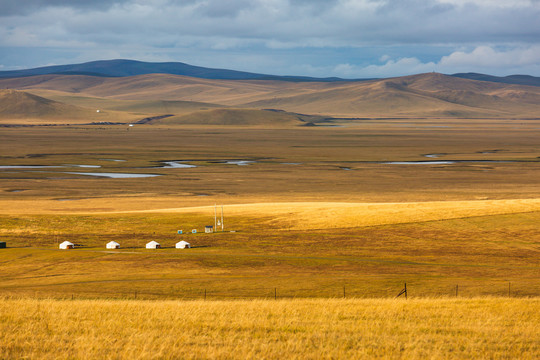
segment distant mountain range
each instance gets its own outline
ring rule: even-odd
[[[157,63],[118,59],[119,60],[105,60],[76,64],[41,67],[30,69],[7,71],[0,71],[0,78],[11,78],[50,74],[71,75],[82,75],[102,77],[125,77],[150,74],[166,74],[187,76],[204,79],[227,80],[274,80],[294,82],[330,82],[375,80],[373,79],[344,79],[335,77],[321,78],[301,76],[281,76],[222,69],[209,68],[191,65],[179,62],[169,62]],[[476,73],[457,73],[449,76],[467,79],[519,85],[540,86],[540,78],[527,75],[515,75],[500,77]]]
[[[218,69],[195,66],[179,62],[172,62],[154,63],[119,59],[117,60],[103,60],[77,64],[52,66],[42,67],[31,69],[7,71],[0,71],[0,78],[6,78],[23,77],[39,75],[57,74],[66,75],[81,75],[105,77],[124,77],[151,74],[161,74],[180,75],[205,79],[228,80],[275,80],[297,82],[323,82],[344,81],[344,79],[335,77],[323,78],[319,78],[300,76],[282,76],[261,74],[224,69]]]
[[[521,85],[540,86],[540,77],[535,77],[528,75],[513,75],[502,77],[495,76],[482,74],[478,73],[458,73],[450,76],[474,80],[494,82],[501,83]]]

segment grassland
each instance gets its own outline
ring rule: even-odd
[[[412,300],[349,300],[333,299],[321,300],[191,301],[187,302],[167,301],[88,301],[30,300],[3,299],[0,311],[0,357],[53,359],[62,358],[93,359],[97,358],[120,359],[227,359],[231,358],[254,359],[345,359],[381,358],[392,359],[536,359],[540,353],[540,339],[538,329],[540,318],[540,303],[538,299],[485,298],[461,300],[422,299]]]
[[[63,169],[37,169],[33,171],[2,171],[1,200],[30,200],[34,203],[26,208],[31,212],[35,201],[57,199],[73,199],[67,204],[57,201],[50,202],[49,209],[76,208],[80,199],[102,199],[104,204],[88,207],[115,210],[107,198],[135,198],[132,204],[117,210],[135,210],[236,203],[305,201],[362,202],[405,202],[492,199],[538,198],[540,172],[538,135],[540,127],[539,121],[417,120],[343,122],[344,127],[304,127],[284,129],[254,129],[215,127],[197,128],[182,126],[135,126],[128,131],[126,127],[82,126],[51,128],[4,128],[0,133],[1,165],[52,165],[77,164],[101,166],[98,172],[128,172],[160,174],[164,176],[150,179],[100,179],[63,173]],[[425,154],[441,154],[436,160],[468,160],[473,162],[427,165],[392,165],[380,163],[388,161],[426,161]],[[162,160],[184,160],[199,167],[188,169],[155,169]],[[219,163],[231,159],[255,160],[249,167]],[[15,205],[4,204],[1,209],[14,209]],[[137,203],[144,198],[144,207]],[[126,160],[117,163],[110,159]]]
[[[375,357],[402,358],[538,358],[538,297],[540,293],[540,152],[538,120],[434,119],[343,119],[326,126],[245,127],[188,125],[164,122],[137,126],[94,126],[16,127],[0,129],[0,166],[56,166],[52,168],[0,168],[0,241],[7,241],[8,249],[0,249],[0,295],[5,305],[0,311],[0,357],[61,358],[177,358],[225,358],[234,353],[246,358],[352,358]],[[225,205],[225,233],[177,235],[177,230],[191,231],[212,223],[215,203]],[[102,105],[145,112],[159,109],[159,103],[134,104],[132,100],[100,99]],[[84,172],[155,174],[152,178],[95,178]],[[180,161],[196,168],[163,168],[163,161]],[[174,103],[187,112],[201,110],[206,104]],[[58,251],[58,244],[66,239],[78,245],[72,251]],[[165,248],[155,251],[142,248],[147,241],[158,240]],[[407,283],[409,301],[392,300],[402,288]],[[121,244],[121,250],[109,251],[103,246],[113,239]],[[183,251],[173,247],[182,238],[194,246]],[[390,164],[390,162],[443,161],[419,164]],[[99,100],[82,97],[76,107]],[[245,166],[230,164],[230,160],[250,161]]]
[[[352,297],[394,297],[407,281],[411,296],[455,296],[456,284],[461,297],[485,295],[508,295],[517,296],[536,296],[540,295],[539,230],[540,212],[470,217],[455,219],[335,229],[271,230],[265,217],[226,216],[226,229],[234,232],[178,236],[176,229],[191,230],[214,222],[210,214],[163,213],[60,215],[22,215],[1,217],[3,228],[0,239],[8,242],[10,247],[2,252],[3,275],[0,288],[3,294],[63,298],[69,297],[98,298],[188,299],[201,298],[207,293],[208,298],[258,298],[277,295],[281,298],[302,297],[333,297],[346,295]],[[58,243],[68,240],[81,246],[68,252],[58,250]],[[174,249],[174,244],[181,239],[189,241],[194,248],[186,250]],[[152,240],[160,242],[164,248],[158,251],[144,249],[144,244]],[[106,251],[103,245],[112,240],[119,242],[123,249],[116,251]]]
[[[347,127],[258,128],[145,125],[132,127],[80,126],[45,128],[5,128],[0,134],[1,165],[41,165],[69,167],[38,169],[1,169],[0,240],[8,242],[8,249],[2,251],[1,293],[36,297],[131,298],[163,299],[200,298],[206,289],[208,296],[215,298],[271,296],[276,288],[280,297],[332,297],[342,295],[344,286],[349,297],[393,297],[407,281],[412,294],[419,296],[453,296],[457,284],[460,296],[507,295],[510,282],[512,296],[536,296],[540,295],[539,254],[540,235],[537,225],[539,220],[540,166],[539,123],[535,121],[457,120],[368,120],[342,123]],[[178,229],[189,230],[213,223],[213,204],[224,204],[227,232],[184,236],[195,247],[187,251],[173,249]],[[78,171],[161,174],[158,178],[111,179],[69,174]],[[435,160],[426,154],[438,154],[436,160],[466,161],[428,165],[396,165],[383,162]],[[177,169],[157,168],[161,160],[186,162],[198,167]],[[65,239],[80,245],[74,252],[60,252],[56,246]],[[158,252],[141,249],[149,240],[158,240],[165,248]],[[123,250],[105,253],[104,244],[112,239],[121,243]],[[228,160],[251,160],[245,167],[224,163]],[[102,166],[91,170],[67,166],[71,164]]]

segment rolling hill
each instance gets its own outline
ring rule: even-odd
[[[477,73],[458,73],[451,76],[462,78],[474,80],[487,81],[501,83],[513,84],[535,86],[540,86],[540,77],[536,77],[527,75],[513,75],[501,77]]]
[[[106,109],[157,115],[162,114],[185,115],[195,112],[220,107],[259,109],[279,109],[287,112],[344,118],[367,118],[388,117],[411,118],[418,117],[439,118],[536,118],[540,112],[540,87],[507,84],[466,79],[435,73],[428,73],[410,76],[359,82],[355,81],[323,82],[293,82],[269,80],[214,80],[166,74],[151,74],[126,77],[101,77],[82,75],[43,75],[18,78],[0,79],[0,88],[13,88],[32,92],[45,97],[52,97],[69,104],[94,108],[95,104],[109,102],[111,106]],[[213,119],[203,122],[212,123]]]
[[[66,116],[71,116],[83,110],[74,106],[65,104],[31,94],[22,91],[8,90],[0,90],[0,117],[20,118],[33,117],[50,118],[54,118]]]
[[[116,121],[128,121],[135,118],[134,116],[126,113],[110,112],[98,112],[94,109],[89,109],[60,102],[22,91],[10,90],[0,90],[0,121],[4,123],[25,123],[29,124],[58,123],[86,123],[98,121],[108,122],[113,119]]]
[[[277,96],[244,104],[252,107],[277,108],[306,113],[323,113],[346,117],[356,116],[361,117],[458,117],[462,118],[501,117],[521,117],[536,116],[540,108],[540,88],[502,84],[461,79],[436,73],[430,73],[404,77],[358,83],[343,83],[339,86],[323,88],[290,96]]]
[[[267,127],[278,126],[287,126],[304,125],[309,123],[313,124],[317,122],[321,122],[323,119],[313,116],[303,115],[280,111],[265,109],[261,110],[253,109],[226,108],[224,109],[218,109],[199,111],[186,115],[170,117],[159,121],[162,124],[200,125],[219,125],[226,126],[230,125],[241,126],[263,126]]]

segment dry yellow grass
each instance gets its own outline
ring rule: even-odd
[[[384,358],[391,359],[536,359],[540,356],[540,299],[477,298],[464,300],[435,299],[355,300],[357,299],[222,301],[156,301],[56,300],[4,299],[0,312],[0,358],[57,359],[174,359],[346,359]]]
[[[444,201],[436,202],[388,203],[346,203],[312,202],[270,203],[242,204],[224,206],[227,215],[238,216],[246,216],[258,218],[269,217],[268,225],[295,230],[343,228],[440,220],[489,215],[518,213],[536,211],[540,210],[540,199],[517,199],[513,200]],[[151,210],[141,212],[168,212],[191,213],[204,213],[212,215],[214,211],[213,206],[195,207]]]
[[[274,228],[296,230],[345,228],[451,219],[490,215],[532,212],[540,210],[540,199],[510,199],[506,200],[435,201],[429,202],[373,203],[304,202],[255,203],[224,205],[226,216],[237,216],[259,219],[256,223]],[[83,199],[78,201],[76,205],[68,202],[60,203],[48,200],[21,201],[7,200],[0,200],[0,214],[60,214],[79,213],[83,214],[146,213],[167,213],[204,214],[211,218],[214,213],[214,206],[203,206],[175,208],[163,207],[177,202],[177,198],[143,197],[139,198],[119,197],[102,199]]]

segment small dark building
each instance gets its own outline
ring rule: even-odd
[[[0,242],[0,248],[6,248],[7,246],[6,247],[6,242]]]

